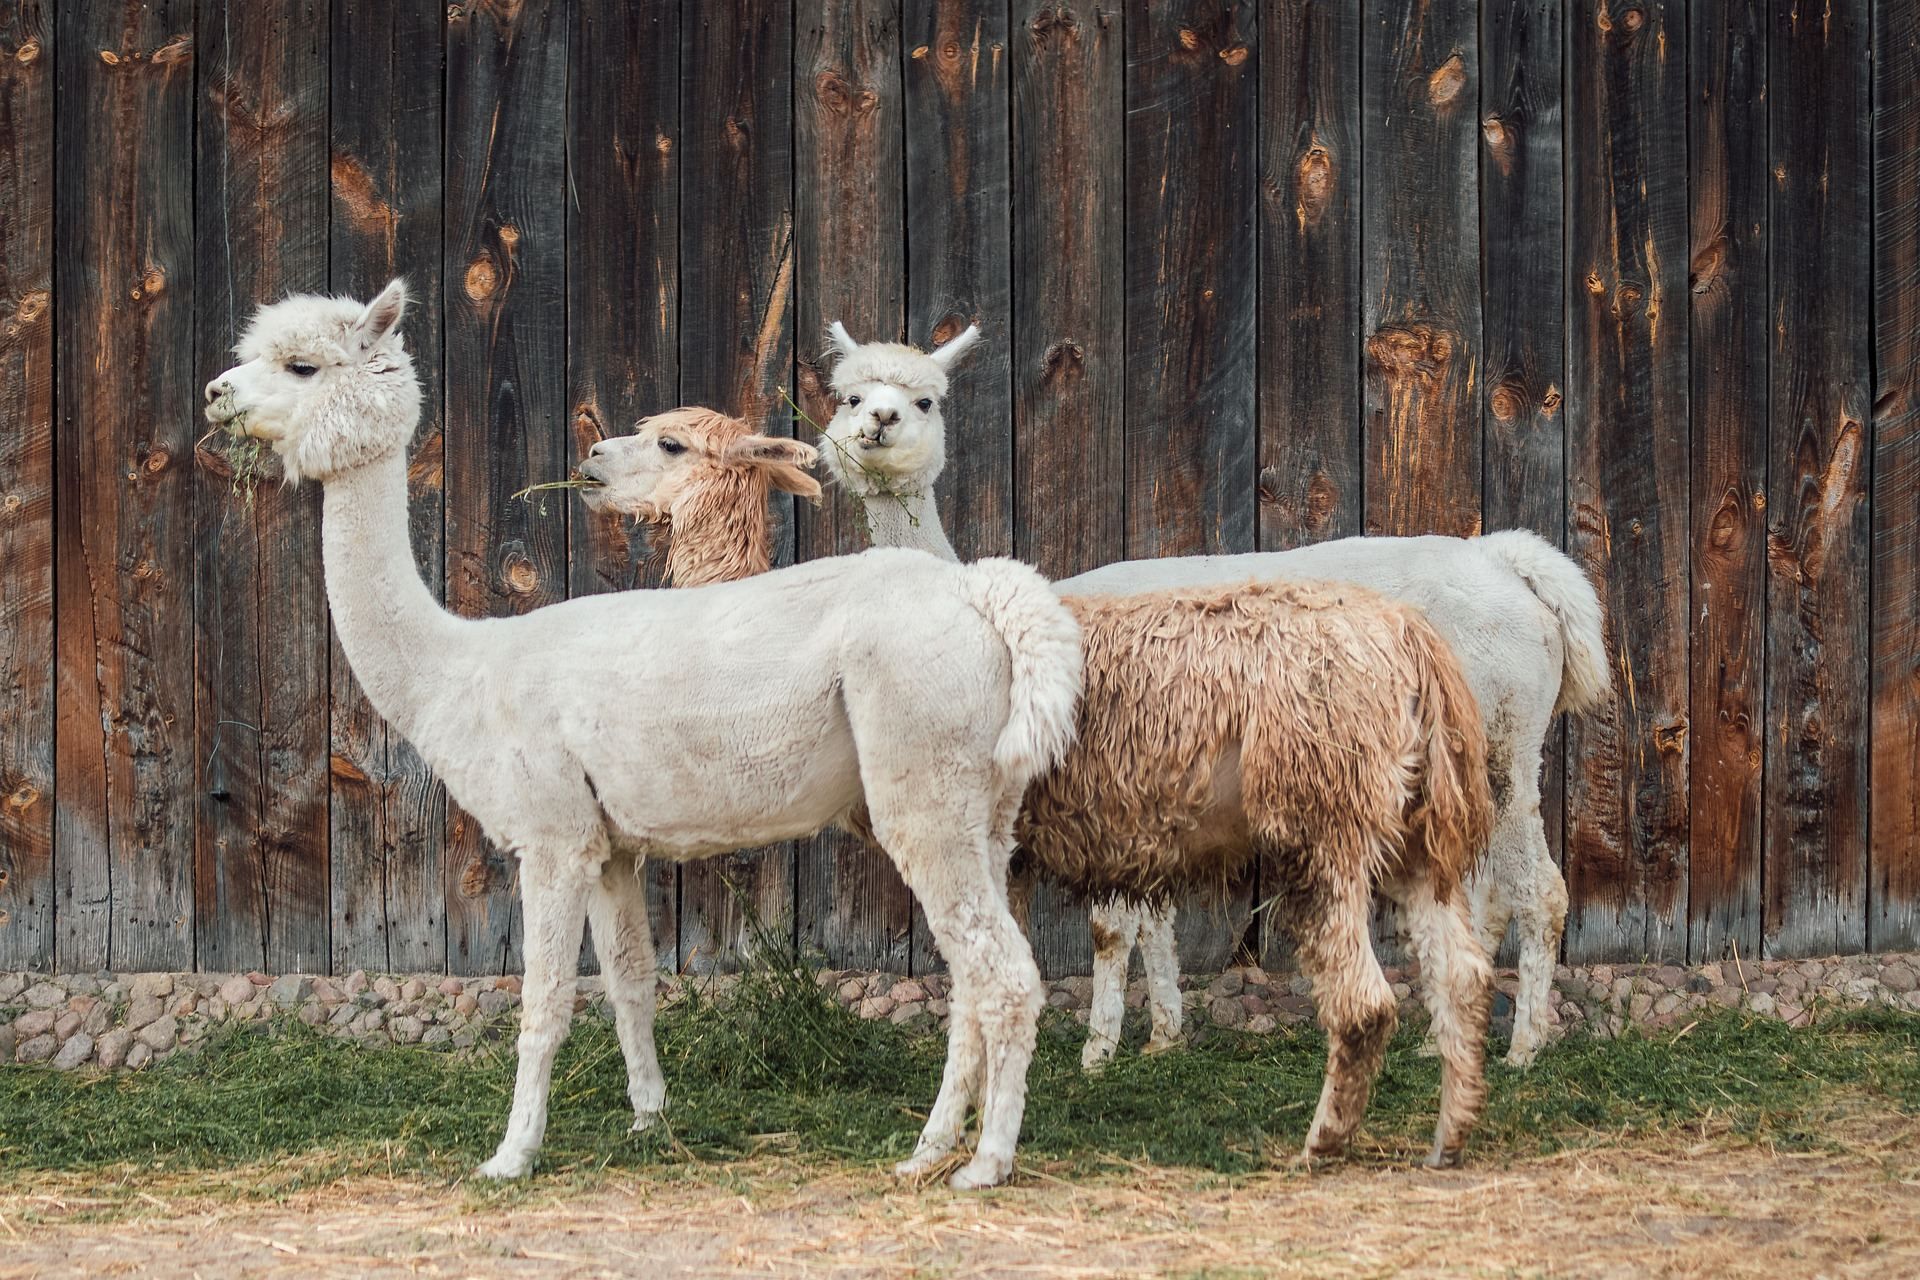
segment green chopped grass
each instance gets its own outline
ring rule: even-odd
[[[397,1048],[368,1051],[289,1023],[219,1032],[205,1049],[136,1075],[62,1074],[42,1068],[0,1067],[0,1176],[129,1165],[170,1170],[299,1159],[311,1180],[372,1168],[432,1178],[458,1177],[490,1153],[505,1119],[513,1081],[511,1033],[475,1055]],[[684,1168],[769,1153],[810,1161],[880,1163],[906,1155],[937,1088],[945,1043],[938,1037],[852,1016],[796,967],[774,966],[751,971],[721,1002],[692,995],[663,1012],[658,1029],[670,1096],[667,1121],[653,1132],[631,1136],[622,1059],[609,1022],[581,1016],[557,1064],[543,1169],[586,1174],[604,1167]],[[1636,1138],[1699,1133],[1814,1149],[1829,1141],[1837,1117],[1920,1111],[1920,1015],[1877,1010],[1846,1013],[1800,1030],[1731,1011],[1712,1014],[1687,1030],[1603,1041],[1577,1036],[1552,1048],[1524,1075],[1494,1063],[1489,1107],[1470,1150],[1480,1163]],[[1287,1161],[1301,1143],[1318,1091],[1325,1046],[1311,1028],[1259,1037],[1217,1033],[1188,1051],[1149,1058],[1125,1052],[1097,1077],[1079,1072],[1080,1029],[1062,1017],[1044,1022],[1030,1084],[1021,1163],[1068,1176],[1141,1162],[1236,1174]],[[1355,1153],[1400,1162],[1423,1149],[1437,1109],[1438,1063],[1418,1053],[1418,1029],[1404,1027],[1393,1043]]]
[[[223,461],[230,470],[230,493],[241,498],[245,506],[251,510],[259,481],[266,473],[271,450],[267,443],[245,432],[247,413],[235,411],[230,393],[216,401],[215,408],[229,416],[201,436],[198,445],[204,445],[210,439],[217,440],[208,450]]]

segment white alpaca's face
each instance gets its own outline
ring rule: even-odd
[[[259,309],[236,348],[240,362],[206,384],[207,420],[221,426],[238,419],[245,434],[269,443],[292,482],[311,477],[322,481],[405,448],[418,421],[420,388],[396,327],[406,303],[405,286],[396,279],[371,304],[310,295],[297,296]]]
[[[839,404],[825,431],[830,443],[823,453],[834,476],[850,490],[867,496],[884,488],[893,492],[919,492],[935,482],[945,466],[945,434],[941,403],[948,389],[948,367],[979,336],[973,327],[930,354],[898,343],[856,344],[837,323],[830,332],[838,358],[830,382]]]
[[[583,501],[594,512],[615,512],[649,522],[667,520],[688,496],[705,491],[724,501],[720,483],[726,474],[759,470],[772,487],[807,497],[818,497],[820,485],[807,472],[818,459],[814,448],[797,440],[754,435],[745,423],[705,408],[681,408],[640,420],[633,435],[598,441],[576,469],[581,478],[594,482],[594,487],[580,490]]]

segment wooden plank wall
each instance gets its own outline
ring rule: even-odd
[[[1016,553],[1060,577],[1127,556],[1283,548],[1336,536],[1531,527],[1570,550],[1602,590],[1617,701],[1549,741],[1544,816],[1573,893],[1569,959],[1708,958],[1920,946],[1920,21],[1887,0],[1836,0],[1824,9],[1747,0],[1501,0],[1404,6],[1354,0],[721,0],[717,3],[133,0],[0,0],[0,808],[0,968],[497,970],[518,965],[513,871],[366,705],[325,625],[315,491],[262,486],[248,506],[198,440],[200,396],[255,304],[301,289],[365,295],[404,274],[416,300],[404,326],[427,391],[412,463],[413,551],[430,585],[463,614],[514,614],[573,594],[658,585],[645,537],[564,503],[514,500],[650,410],[701,402],[807,437],[784,399],[825,420],[824,327],[930,345],[978,322],[986,338],[955,374],[942,516],[963,555]],[[687,970],[735,964],[758,921],[832,963],[926,972],[939,959],[886,860],[833,835],[647,875],[663,962]],[[1182,917],[1188,968],[1285,952],[1249,920],[1258,879]],[[856,515],[836,496],[774,508],[780,563],[862,547]],[[1035,944],[1051,972],[1087,966],[1084,913],[1042,890]]]

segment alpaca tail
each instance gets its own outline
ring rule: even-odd
[[[1076,709],[1083,685],[1080,625],[1041,575],[1022,563],[1005,559],[986,559],[962,568],[965,598],[1001,636],[1011,658],[1010,712],[993,754],[1002,773],[1022,786],[1060,761],[1075,740]]]
[[[1516,575],[1557,618],[1563,645],[1563,673],[1554,711],[1580,713],[1601,705],[1610,696],[1611,684],[1606,658],[1603,610],[1589,578],[1573,560],[1530,530],[1514,529],[1484,535],[1473,540],[1473,545]]]
[[[1487,763],[1488,748],[1481,712],[1453,652],[1422,615],[1408,609],[1403,645],[1414,670],[1417,699],[1415,748],[1419,762],[1418,803],[1409,823],[1415,839],[1423,847],[1434,874],[1436,890],[1443,901],[1474,869],[1489,840],[1495,818]]]

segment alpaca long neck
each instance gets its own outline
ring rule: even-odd
[[[404,734],[412,738],[426,696],[459,641],[463,623],[442,608],[421,579],[410,548],[405,456],[400,453],[335,477],[326,483],[323,504],[323,549],[326,587],[334,627],[354,674],[377,712]]]
[[[771,564],[766,485],[749,485],[750,491],[743,499],[691,505],[697,508],[692,514],[676,515],[671,523],[666,566],[667,581],[674,587],[690,587],[737,580],[766,572]]]
[[[936,494],[930,485],[917,494],[896,496],[876,493],[863,499],[873,545],[877,547],[902,547],[922,550],[948,561],[957,561],[958,557],[946,536],[939,516]]]

